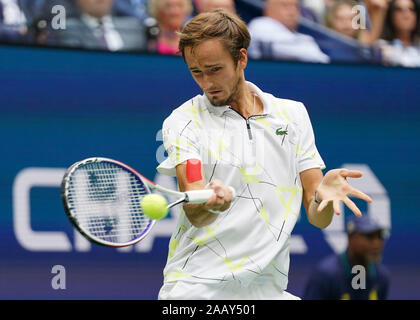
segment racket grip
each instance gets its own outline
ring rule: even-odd
[[[213,189],[204,189],[200,190],[195,190],[184,192],[187,196],[188,200],[187,202],[193,204],[203,203],[207,201],[212,197],[214,193]],[[229,187],[232,192],[233,199],[235,199],[236,195],[235,189],[229,186]]]

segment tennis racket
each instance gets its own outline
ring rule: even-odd
[[[101,245],[113,247],[122,247],[132,245],[142,240],[150,231],[156,221],[147,217],[141,210],[140,202],[143,197],[153,191],[157,191],[165,195],[176,196],[177,200],[167,205],[168,209],[182,203],[203,203],[210,199],[214,193],[213,189],[208,189],[180,192],[165,188],[149,180],[129,166],[121,162],[106,158],[95,157],[86,159],[75,163],[67,169],[62,181],[61,193],[64,209],[71,222],[84,237],[93,242]],[[231,188],[234,197],[236,192]]]

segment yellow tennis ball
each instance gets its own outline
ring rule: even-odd
[[[159,220],[165,218],[168,212],[167,206],[167,202],[166,198],[159,194],[149,194],[142,198],[140,202],[140,204],[141,208],[144,214],[151,219],[155,220]]]

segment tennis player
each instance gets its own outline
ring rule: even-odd
[[[220,9],[197,15],[182,29],[179,48],[194,80],[205,94],[195,96],[174,110],[163,124],[164,145],[169,157],[156,168],[162,173],[177,176],[180,191],[212,188],[216,194],[204,204],[184,205],[176,227],[170,241],[168,258],[164,273],[164,283],[159,293],[159,299],[300,299],[286,291],[288,281],[290,236],[298,217],[303,202],[309,222],[320,229],[330,225],[334,212],[340,215],[340,201],[344,202],[357,216],[361,215],[360,211],[347,195],[351,195],[372,202],[368,196],[352,187],[345,178],[361,178],[362,172],[340,169],[330,170],[323,176],[324,163],[316,147],[312,126],[305,106],[299,102],[277,98],[245,80],[244,71],[247,65],[247,53],[250,37],[245,23],[236,15]],[[236,191],[235,200],[228,186],[232,186]]]

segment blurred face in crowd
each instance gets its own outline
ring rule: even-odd
[[[349,235],[349,249],[357,259],[357,260],[362,261],[375,263],[381,261],[384,244],[383,234],[381,230],[380,230],[369,233],[363,233],[355,232]]]
[[[210,12],[216,9],[222,8],[232,13],[236,13],[235,4],[233,0],[201,0],[201,7],[200,11],[203,12]]]
[[[296,30],[299,20],[300,13],[299,6],[299,0],[266,0],[265,15],[278,21],[284,25],[291,30]]]
[[[189,9],[187,5],[186,0],[160,0],[160,8],[158,11],[158,19],[160,24],[166,26],[166,28],[173,30],[180,30],[184,24],[188,14]]]
[[[110,14],[112,9],[113,4],[113,0],[77,0],[77,2],[82,11],[97,18],[101,18],[102,17]]]
[[[330,27],[336,31],[349,37],[355,38],[356,33],[356,29],[352,28],[352,23],[353,19],[357,13],[352,11],[352,6],[348,4],[343,4],[338,6],[333,14],[332,21],[331,20],[332,26]]]
[[[392,24],[394,25],[395,31],[397,34],[402,32],[406,33],[407,32],[412,32],[416,27],[418,17],[417,17],[414,4],[412,0],[397,0],[393,6],[392,19]]]
[[[336,0],[324,0],[324,3],[327,8],[333,6],[335,4]]]
[[[204,41],[193,48],[189,47],[185,47],[185,60],[191,72],[193,78],[213,105],[218,106],[228,105],[235,100],[238,94],[240,86],[244,81],[244,75],[243,70],[245,69],[247,61],[245,49],[240,49],[242,53],[236,65],[231,55],[219,39],[210,39]]]

